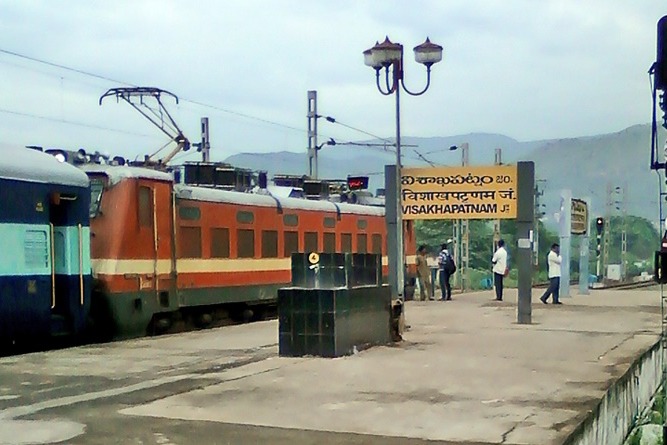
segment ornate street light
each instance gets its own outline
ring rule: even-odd
[[[401,199],[401,147],[400,124],[400,89],[413,96],[423,95],[430,86],[430,74],[432,65],[442,60],[443,47],[433,43],[427,37],[425,42],[414,48],[415,61],[426,66],[427,70],[427,80],[426,85],[420,92],[413,92],[406,88],[404,83],[403,60],[403,45],[391,42],[387,36],[381,44],[377,42],[373,47],[364,51],[364,63],[376,71],[376,85],[381,94],[388,96],[395,93],[396,99],[396,226],[395,236],[396,240],[394,256],[396,263],[396,270],[391,279],[396,279],[396,283],[392,283],[397,298],[404,299],[404,277],[405,271],[402,212]],[[383,68],[385,72],[385,86],[381,85],[380,75]],[[390,80],[390,66],[392,77]]]

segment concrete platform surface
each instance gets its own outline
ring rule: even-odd
[[[658,341],[660,326],[660,300],[657,291],[592,291],[592,295],[565,298],[562,306],[540,304],[538,290],[534,290],[533,325],[516,325],[516,292],[508,289],[505,303],[492,301],[490,292],[457,295],[452,302],[409,302],[405,310],[410,328],[401,344],[373,348],[339,359],[277,357],[277,321],[18,356],[0,359],[0,444],[54,443],[87,444],[219,444],[264,443],[289,444],[405,444],[432,443],[455,444],[560,444],[596,405],[609,386],[627,370],[635,359]]]

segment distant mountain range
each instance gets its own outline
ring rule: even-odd
[[[502,148],[502,162],[511,164],[521,160],[535,161],[536,175],[544,192],[541,200],[545,205],[545,221],[549,226],[554,223],[553,214],[558,211],[561,189],[570,188],[575,198],[592,198],[592,215],[606,214],[607,186],[612,188],[612,201],[619,201],[610,208],[617,215],[623,210],[621,189],[627,189],[626,204],[628,214],[644,217],[657,223],[659,215],[659,179],[656,173],[650,170],[650,124],[633,126],[615,133],[587,137],[521,142],[500,134],[475,133],[463,135],[424,138],[416,137],[402,137],[404,166],[428,166],[427,161],[436,165],[461,165],[461,154],[459,150],[450,150],[450,146],[458,146],[466,141],[469,145],[469,165],[493,165],[496,148]],[[384,187],[384,165],[396,163],[393,148],[336,145],[323,147],[318,154],[319,178],[344,179],[349,175],[369,175],[371,189]],[[307,154],[303,153],[283,152],[255,154],[244,153],[231,156],[224,161],[240,167],[267,171],[271,174],[308,174]],[[383,141],[373,140],[367,143],[379,144]],[[660,140],[665,141],[665,135],[661,132]]]

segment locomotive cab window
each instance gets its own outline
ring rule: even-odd
[[[150,187],[141,186],[139,187],[138,204],[138,218],[140,227],[152,227],[153,223],[153,208],[152,191]]]
[[[92,179],[92,177],[90,181],[91,197],[90,203],[89,214],[90,218],[95,218],[99,214],[104,187],[104,181],[101,179]]]

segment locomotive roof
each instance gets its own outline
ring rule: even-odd
[[[319,200],[310,200],[298,198],[280,197],[275,197],[267,194],[247,193],[215,189],[211,189],[178,184],[175,187],[177,197],[184,199],[190,199],[200,201],[216,202],[277,208],[279,203],[282,208],[301,210],[311,210],[336,212],[336,207],[339,207],[341,213],[366,215],[373,216],[384,216],[384,208],[371,206],[342,203],[334,203],[329,201]]]
[[[110,186],[116,184],[124,179],[133,178],[149,179],[172,182],[174,177],[169,173],[142,167],[126,166],[117,166],[94,164],[85,164],[80,167],[87,173],[104,173],[109,179]]]
[[[12,179],[33,182],[83,187],[87,187],[89,183],[88,177],[80,170],[72,165],[58,161],[55,157],[37,150],[21,147],[0,145],[0,178]]]

